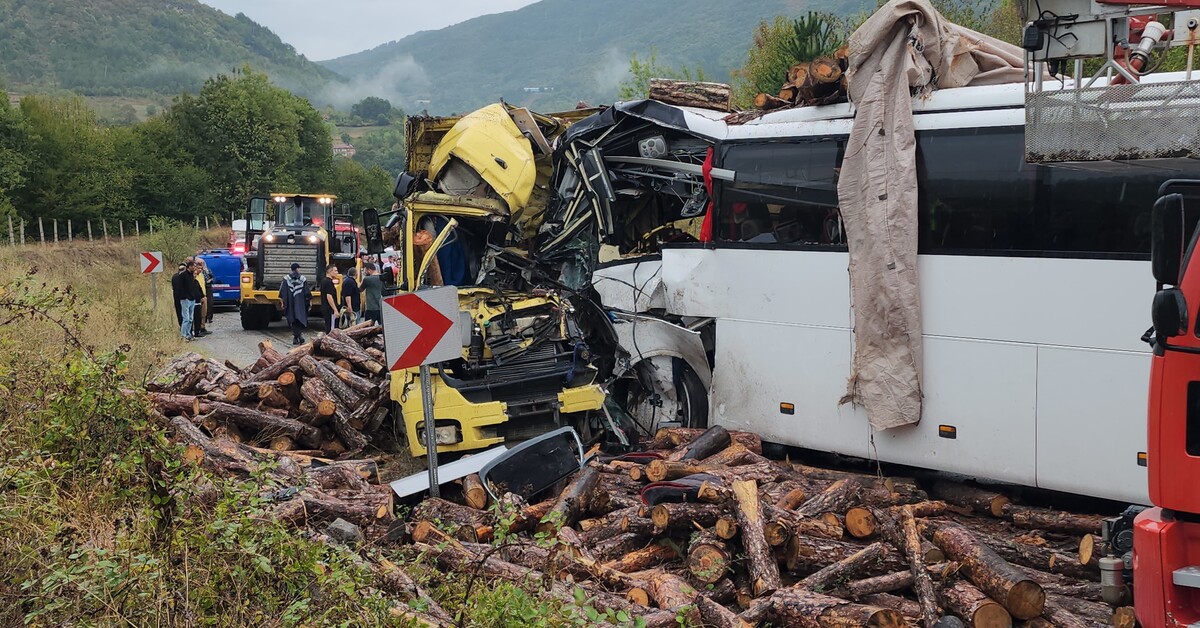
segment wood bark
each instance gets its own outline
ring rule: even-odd
[[[667,545],[654,544],[627,553],[620,558],[603,564],[607,568],[626,573],[630,573],[643,570],[660,565],[678,558],[676,551]]]
[[[824,491],[814,496],[794,511],[797,515],[808,517],[817,516],[826,512],[844,513],[850,507],[858,503],[860,486],[856,480],[844,479],[835,482]]]
[[[722,580],[731,568],[732,557],[727,544],[712,531],[703,531],[694,536],[688,547],[687,562],[688,571],[698,581],[705,584],[711,584]]]
[[[653,524],[661,530],[676,532],[693,531],[710,527],[714,525],[721,514],[721,508],[715,505],[698,503],[664,503],[655,506],[651,511],[650,518]]]
[[[698,594],[697,590],[680,577],[665,571],[661,571],[653,574],[648,580],[648,593],[660,609],[675,611],[684,606],[693,603]]]
[[[789,539],[785,552],[786,565],[789,572],[802,575],[817,571],[832,562],[841,560],[862,549],[862,545],[845,541],[815,537],[796,533]],[[879,573],[888,573],[908,568],[907,562],[899,553],[888,546],[874,568]]]
[[[721,426],[717,425],[711,427],[686,444],[682,445],[668,455],[668,460],[672,461],[701,460],[726,449],[732,442],[732,435]]]
[[[241,427],[278,435],[287,435],[306,446],[315,447],[320,445],[321,440],[319,431],[312,427],[301,422],[260,411],[221,402],[212,402],[211,416],[219,420],[231,421]]]
[[[648,98],[673,105],[711,109],[728,112],[732,110],[732,93],[729,85],[718,83],[687,81],[670,79],[652,78],[649,85]]]
[[[811,590],[828,590],[837,582],[857,577],[867,566],[878,561],[883,555],[885,551],[884,543],[877,542],[865,547],[854,553],[838,561],[832,563],[809,575],[799,582],[797,586],[803,587]]]
[[[931,537],[934,543],[941,547],[949,558],[962,564],[964,571],[973,584],[993,599],[1002,604],[1015,619],[1030,619],[1041,614],[1045,604],[1045,595],[1040,585],[1004,560],[991,549],[976,539],[969,531],[955,524],[943,524],[933,529]]]
[[[759,499],[756,483],[752,480],[735,480],[731,488],[735,502],[735,513],[741,533],[742,546],[747,558],[747,566],[755,596],[765,595],[779,588],[781,583],[777,562],[764,534],[764,526],[765,520]]]
[[[878,521],[874,515],[869,509],[862,507],[851,507],[845,512],[843,521],[846,530],[853,538],[864,539],[869,538],[875,535],[878,525]]]
[[[323,353],[348,360],[353,366],[371,374],[378,375],[386,371],[385,367],[354,341],[335,328],[330,334],[320,337],[314,341],[315,348]]]
[[[823,595],[802,589],[790,588],[778,591],[771,598],[771,605],[773,613],[788,625],[847,628],[852,627],[899,627],[908,625],[901,614],[894,610],[854,603],[838,598]]]
[[[793,510],[801,505],[807,498],[807,492],[802,488],[793,488],[783,495],[777,500],[775,505],[779,508],[785,510]]]
[[[649,539],[647,535],[633,532],[625,533],[624,532],[597,542],[592,547],[593,553],[598,560],[605,561],[619,560],[647,547]],[[616,569],[614,565],[606,563],[606,567]]]
[[[1011,628],[1013,618],[1007,610],[970,583],[962,580],[942,586],[941,598],[946,608],[975,628]]]
[[[481,510],[487,508],[489,497],[478,474],[470,474],[462,479],[462,488],[465,501],[469,507]]]
[[[347,383],[336,377],[330,369],[326,366],[324,361],[320,361],[310,356],[306,356],[300,361],[300,365],[308,376],[307,380],[315,379],[319,380],[336,401],[340,402],[339,406],[352,410],[357,408],[363,401],[363,396],[352,389]]]
[[[698,596],[695,602],[704,625],[713,628],[751,628],[750,624],[742,620],[735,614],[719,603],[703,596]]]
[[[1090,534],[1100,534],[1104,517],[1097,515],[1088,515],[1021,506],[1014,504],[1007,504],[1002,509],[1003,515],[1009,519],[1015,525],[1026,528],[1067,533]]]
[[[420,503],[413,511],[411,517],[412,521],[450,522],[461,524],[467,524],[477,527],[495,525],[495,518],[489,513],[481,511],[443,499],[430,497]]]
[[[667,449],[676,448],[691,442],[708,430],[704,428],[661,428],[656,434],[649,446],[650,449]],[[762,451],[761,438],[758,434],[752,432],[734,431],[729,433],[733,443],[739,444],[751,452],[761,455]]]
[[[586,498],[590,496],[599,478],[599,468],[589,465],[577,473],[564,489],[555,503],[537,527],[538,532],[555,532],[559,527],[574,525],[581,513],[586,510]]]
[[[644,468],[645,478],[651,482],[655,482],[678,479],[697,473],[703,473],[714,470],[723,470],[725,466],[706,465],[694,460],[680,461],[655,460],[646,464]]]
[[[290,351],[282,356],[278,361],[266,366],[246,380],[247,383],[252,383],[276,380],[282,373],[294,366],[299,366],[300,360],[312,353],[313,347],[311,343],[307,343]]]
[[[987,533],[977,532],[975,536],[1008,562],[1025,566],[1045,572],[1064,575],[1079,580],[1099,581],[1100,576],[1098,564],[1081,564],[1076,557],[1055,550],[1049,547],[1038,546],[1015,539],[998,537]]]
[[[196,368],[205,359],[197,353],[190,352],[175,358],[156,373],[146,385],[146,389],[151,392],[174,393],[184,393],[203,378],[204,373]]]
[[[913,578],[913,587],[920,609],[920,618],[925,628],[932,628],[941,615],[938,606],[936,593],[925,565],[921,537],[911,511],[905,508],[899,508],[888,511],[877,511],[875,516],[883,524],[882,529],[885,536],[899,550],[905,555]]]
[[[784,108],[793,105],[793,100],[784,98],[774,95],[761,92],[754,97],[754,106],[760,110],[767,111]]]
[[[593,546],[600,541],[607,539],[622,533],[621,522],[626,516],[637,516],[638,509],[636,506],[610,512],[600,517],[580,521],[579,525],[583,542],[589,546]]]

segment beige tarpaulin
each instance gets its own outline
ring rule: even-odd
[[[838,184],[839,201],[850,253],[851,290],[854,308],[855,349],[851,376],[844,401],[864,406],[875,431],[919,422],[922,404],[922,337],[917,278],[917,186],[912,97],[939,88],[1023,81],[1024,58],[1021,49],[946,21],[926,0],[892,0],[868,19],[849,39],[848,88],[857,110]]]

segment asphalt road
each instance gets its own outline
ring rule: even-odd
[[[259,331],[242,330],[239,313],[236,308],[221,308],[215,313],[213,322],[207,326],[211,334],[194,342],[191,348],[218,361],[229,360],[240,367],[247,367],[255,362],[259,357],[258,342],[268,338],[281,353],[286,353],[291,347],[292,335],[285,320],[274,322],[265,330]],[[317,329],[311,327],[304,337],[309,340],[318,333]]]

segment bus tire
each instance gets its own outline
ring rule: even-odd
[[[682,366],[680,394],[683,413],[681,419],[683,427],[694,428],[709,428],[709,415],[708,392],[694,370],[681,361]]]

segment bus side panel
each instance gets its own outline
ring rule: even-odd
[[[1146,451],[1147,433],[1145,420],[1146,392],[1145,382],[1149,380],[1150,356],[1144,353],[1089,350],[1043,346],[1038,348],[1037,429],[1038,447],[1037,486],[1050,489],[1149,505],[1147,468],[1138,465],[1138,453]]]
[[[851,342],[849,330],[797,326],[724,319],[717,319],[715,367],[710,402],[710,421],[728,428],[757,432],[767,441],[868,458],[870,433],[864,410],[848,405],[839,405],[850,371]],[[786,414],[780,404],[794,404],[794,414]]]
[[[664,250],[662,276],[666,289],[667,309],[674,314],[820,326],[850,329],[850,301],[847,253],[832,251],[786,251],[755,249],[717,249],[682,248]],[[752,352],[773,350],[773,345],[747,349]]]
[[[925,396],[921,421],[917,424],[876,432],[874,439],[881,460],[1030,485],[1036,480],[1036,420],[1037,350],[1035,346],[926,336],[923,385]],[[954,429],[953,433],[941,430],[941,425]]]
[[[1146,304],[1153,294],[1148,261],[1101,259],[1069,259],[1024,257],[920,255],[918,265],[921,296],[923,334],[1074,347],[1145,351],[1147,346],[1138,339],[1150,323]]]

